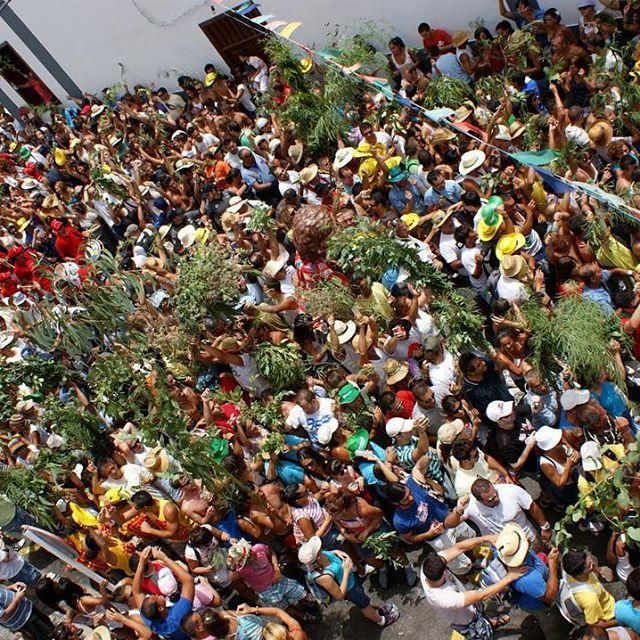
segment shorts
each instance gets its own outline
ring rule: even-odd
[[[363,609],[367,607],[371,604],[371,600],[364,590],[362,584],[358,582],[357,584],[348,591],[347,591],[345,599],[353,604],[360,609]]]
[[[288,577],[282,576],[280,581],[258,594],[261,602],[267,606],[276,606],[281,608],[285,608],[289,606],[294,605],[304,598],[306,592],[303,586],[296,581]]]

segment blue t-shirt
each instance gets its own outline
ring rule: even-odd
[[[403,534],[409,533],[416,534],[426,533],[435,521],[443,522],[449,511],[445,503],[431,496],[424,488],[417,484],[413,478],[409,478],[406,484],[414,499],[413,503],[407,508],[403,508],[397,507],[393,517],[393,523],[394,527],[398,533]]]
[[[515,597],[515,602],[520,608],[528,610],[534,610],[543,608],[545,604],[540,600],[546,591],[547,586],[548,568],[535,554],[529,551],[525,559],[525,564],[529,569],[527,573],[511,584],[512,589]]]
[[[640,609],[634,607],[631,599],[626,599],[616,602],[614,611],[614,615],[617,621],[622,625],[631,629],[636,633],[640,633]]]
[[[182,596],[168,611],[167,617],[163,620],[150,620],[141,614],[142,621],[156,634],[167,640],[190,640],[190,637],[182,631],[180,624],[185,616],[191,613],[193,607],[192,602]]]

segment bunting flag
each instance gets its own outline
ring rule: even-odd
[[[266,23],[270,20],[272,20],[275,16],[275,14],[268,14],[264,15],[260,15],[250,19],[250,20],[256,24],[257,24],[261,25]]]
[[[318,55],[324,59],[329,60],[339,57],[341,55],[342,51],[338,49],[324,49],[314,52]]]
[[[279,27],[284,25],[288,23],[284,20],[276,20],[266,24],[265,27],[267,29],[273,31]]]
[[[298,29],[302,24],[302,22],[291,22],[278,33],[282,37],[289,39],[296,29]]]
[[[535,171],[543,180],[548,187],[556,193],[561,194],[572,193],[574,190],[573,186],[562,178],[547,170],[540,167],[534,166]]]
[[[520,163],[533,166],[542,166],[552,163],[557,157],[557,153],[551,149],[546,149],[538,151],[525,151],[510,154]]]

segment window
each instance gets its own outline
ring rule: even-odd
[[[50,104],[59,104],[59,101],[53,93],[11,46],[6,42],[0,45],[0,75],[5,79],[27,104],[34,106]]]

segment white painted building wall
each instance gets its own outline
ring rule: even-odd
[[[11,0],[10,7],[40,40],[62,67],[84,91],[96,92],[121,80],[120,62],[124,65],[126,81],[131,85],[140,82],[173,87],[177,76],[183,73],[201,75],[204,64],[209,61],[224,67],[217,53],[198,25],[213,16],[211,0],[53,0]],[[320,48],[325,44],[325,35],[334,24],[356,25],[363,20],[376,20],[395,35],[399,35],[410,45],[418,46],[420,42],[416,29],[422,20],[451,31],[467,28],[480,15],[491,30],[500,19],[497,9],[497,0],[396,0],[395,4],[380,0],[264,0],[260,4],[260,11],[288,21],[300,20],[304,23],[295,33],[294,38],[306,44]],[[0,18],[0,43],[6,40],[25,60],[59,98],[65,102],[65,92],[4,22]],[[541,6],[554,6],[561,11],[565,24],[577,21],[576,0],[555,0],[552,4],[541,1]],[[24,103],[7,82],[0,78],[0,87],[19,105]]]

